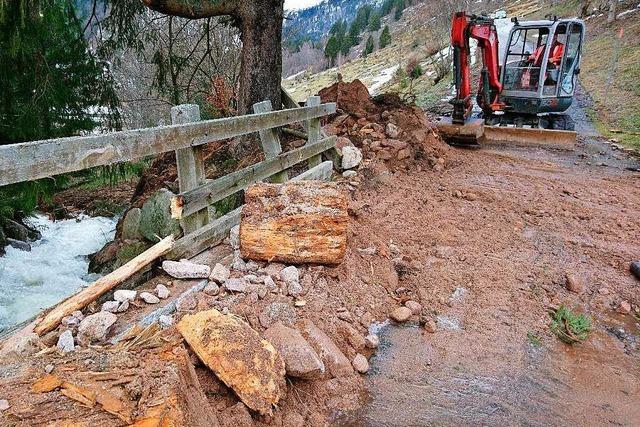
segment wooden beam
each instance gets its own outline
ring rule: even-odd
[[[308,140],[307,144],[312,144],[316,142],[320,139],[320,118],[314,118],[306,121],[306,127],[308,135]],[[308,165],[310,169],[318,165],[322,162],[322,158],[321,154],[319,154],[310,158],[309,157]],[[313,96],[308,98],[307,102],[307,106],[317,106],[321,104],[321,98],[318,96]]]
[[[281,88],[282,102],[284,107],[288,109],[298,108],[301,106],[300,105],[287,90],[286,88],[282,87]]]
[[[282,153],[282,149],[277,129],[272,128],[259,131],[261,143],[267,160],[276,157]],[[254,113],[266,113],[272,111],[272,106],[271,101],[267,100],[253,105]],[[284,170],[274,174],[270,181],[278,183],[286,182],[288,179],[288,172]]]
[[[275,157],[224,176],[206,183],[195,189],[175,197],[172,203],[172,214],[174,218],[178,219],[191,214],[248,187],[255,183],[266,179],[275,173],[289,168],[313,156],[335,147],[336,137],[332,136],[279,155]]]
[[[205,183],[206,179],[205,172],[203,146],[199,146],[189,147],[176,150],[176,158],[179,189],[181,193],[194,189]],[[184,124],[200,121],[200,110],[198,105],[192,104],[177,105],[171,109],[172,124]],[[208,208],[205,208],[181,219],[181,225],[185,234],[191,233],[209,222],[209,215]]]
[[[282,126],[334,113],[336,109],[335,102],[315,107],[304,107],[236,117],[205,121],[194,123],[118,132],[101,135],[55,139],[0,146],[0,186],[48,177],[104,165],[128,161],[192,146],[196,146],[219,140],[231,138],[252,133],[264,129]]]
[[[45,316],[37,325],[34,330],[40,336],[56,328],[62,319],[66,316],[70,315],[73,311],[80,310],[107,292],[116,287],[131,276],[171,250],[174,244],[174,237],[171,235],[162,240],[144,252],[111,273],[99,279],[87,288],[70,297],[49,311]]]
[[[176,242],[172,250],[165,258],[172,259],[190,258],[219,243],[227,237],[231,228],[240,223],[242,206],[213,221],[198,230],[183,237]],[[293,178],[292,181],[305,180],[330,180],[333,168],[333,162],[327,161]]]

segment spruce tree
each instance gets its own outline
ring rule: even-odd
[[[92,55],[84,38],[82,25],[75,15],[74,2],[70,0],[49,0],[42,2],[35,0],[16,0],[6,2],[0,1],[0,92],[2,96],[0,103],[0,144],[69,136],[91,131],[98,125],[103,124],[110,129],[117,129],[120,125],[117,107],[118,103],[107,66]]]
[[[327,42],[324,53],[325,57],[329,60],[330,66],[334,66],[340,48],[337,37],[334,35],[332,35]]]
[[[371,13],[368,24],[368,30],[371,31],[378,31],[381,27],[381,17],[379,12],[375,11]]]
[[[391,43],[391,37],[390,30],[387,24],[384,28],[380,35],[379,42],[379,48],[381,49],[387,46]]]
[[[373,36],[371,34],[367,40],[365,48],[363,52],[363,57],[365,57],[372,53],[373,52],[375,47],[374,42]]]

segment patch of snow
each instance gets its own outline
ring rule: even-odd
[[[292,80],[299,76],[303,75],[306,71],[307,70],[303,70],[299,72],[290,76],[285,78],[285,80]]]
[[[26,320],[48,307],[52,306],[91,282],[96,278],[88,275],[88,255],[102,248],[104,244],[113,239],[115,233],[116,219],[98,217],[94,218],[86,217],[53,222],[44,216],[39,215],[30,220],[30,224],[41,231],[42,239],[32,243],[32,252],[26,252],[7,246],[5,256],[0,257],[0,331]]]
[[[395,73],[398,69],[400,65],[395,65],[381,71],[378,77],[374,78],[373,82],[371,85],[370,90],[372,95],[376,95],[378,90],[386,83],[390,81]]]

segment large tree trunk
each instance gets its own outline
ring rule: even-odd
[[[240,21],[241,39],[243,43],[240,76],[240,84],[238,100],[238,114],[250,113],[254,103],[270,100],[274,109],[281,109],[282,43],[283,0],[256,0],[240,6]]]

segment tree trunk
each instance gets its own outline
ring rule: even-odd
[[[609,10],[607,22],[609,23],[613,23],[616,19],[616,12],[617,0],[610,0],[609,3]]]
[[[240,84],[238,100],[238,114],[246,114],[251,112],[253,104],[266,100],[271,100],[274,109],[281,109],[282,43],[283,0],[259,0],[250,2],[240,7],[240,21],[241,39],[243,43],[240,74]]]

